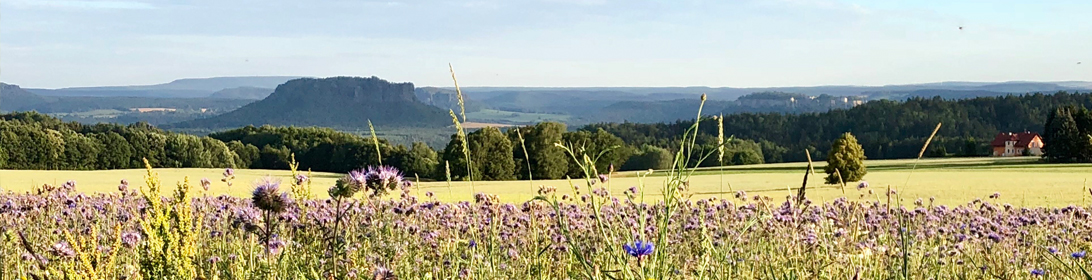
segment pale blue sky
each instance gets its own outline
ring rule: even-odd
[[[255,0],[162,1],[158,0],[5,0],[0,2],[0,80],[29,87],[59,87],[164,83],[177,78],[266,75],[335,76],[377,76],[394,81],[409,81],[419,85],[451,85],[446,63],[453,63],[462,85],[485,86],[733,86],[879,85],[947,81],[1037,81],[1092,80],[1092,0],[1036,1],[1016,0],[990,1],[924,0],[896,1],[828,0],[643,1],[639,0],[321,1]]]

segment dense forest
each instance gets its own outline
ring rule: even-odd
[[[568,153],[554,144],[561,143],[572,148],[578,157],[584,154],[598,157],[599,170],[636,170],[667,168],[672,155],[670,149],[648,145],[629,146],[620,138],[603,130],[589,131],[568,131],[563,123],[546,122],[502,131],[496,128],[481,129],[467,134],[471,167],[467,167],[462,137],[455,133],[446,147],[438,152],[423,142],[415,142],[408,146],[392,144],[385,139],[364,137],[327,128],[299,127],[250,126],[211,134],[203,137],[165,131],[143,123],[127,125],[109,124],[88,125],[75,122],[65,122],[33,111],[0,115],[0,168],[10,169],[83,170],[141,168],[141,158],[146,157],[154,167],[223,167],[266,169],[287,169],[293,157],[304,168],[316,171],[341,172],[379,164],[397,167],[408,176],[417,176],[424,179],[447,179],[449,167],[450,175],[456,180],[469,178],[468,171],[478,180],[500,180],[521,178],[554,179],[580,175],[580,170]],[[762,163],[761,152],[755,143],[739,145],[728,151],[758,155],[748,161],[724,163]],[[733,144],[749,141],[733,140]],[[752,149],[738,152],[732,149]]]
[[[805,160],[803,150],[810,149],[813,155],[825,155],[832,142],[846,131],[856,135],[869,159],[911,158],[917,156],[923,143],[938,123],[943,123],[929,151],[930,156],[979,156],[988,154],[988,143],[997,133],[1023,131],[1042,132],[1049,112],[1055,108],[1072,105],[1087,107],[1092,105],[1092,94],[1059,92],[1054,94],[1033,94],[953,100],[941,98],[911,98],[903,102],[883,100],[869,102],[849,109],[842,109],[819,113],[790,114],[778,113],[744,113],[723,115],[724,134],[757,141],[761,146],[767,162]],[[623,139],[627,144],[635,146],[646,144],[667,147],[687,128],[693,124],[693,120],[658,124],[612,123],[594,124],[582,127],[581,130],[592,131],[602,129]],[[716,121],[706,117],[700,127],[704,135],[717,135]]]

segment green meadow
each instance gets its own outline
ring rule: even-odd
[[[934,197],[934,204],[943,205],[964,204],[979,198],[1024,207],[1082,205],[1091,198],[1086,189],[1086,180],[1092,176],[1092,164],[1042,164],[1035,158],[949,158],[914,160],[868,160],[867,189],[857,190],[857,183],[849,183],[846,187],[824,184],[823,162],[817,162],[807,184],[806,196],[816,202],[826,202],[843,196],[852,200],[879,200],[886,203],[885,192],[890,188],[896,191],[906,204],[920,198],[926,201]],[[737,191],[744,191],[750,196],[760,195],[780,200],[801,187],[807,163],[781,163],[697,169],[690,181],[690,191],[694,198],[733,197]],[[540,185],[555,186],[560,194],[574,194],[573,185],[583,194],[587,194],[586,181],[580,180],[493,181],[459,182],[421,182],[412,189],[420,198],[430,191],[436,199],[443,201],[473,200],[473,193],[495,194],[505,202],[524,202],[534,197]],[[128,179],[133,187],[143,185],[144,169],[82,171],[0,170],[0,189],[18,192],[29,191],[44,184],[59,185],[71,179],[77,182],[77,191],[92,193],[115,192],[121,179]],[[232,187],[220,181],[222,169],[164,168],[156,170],[164,182],[180,182],[187,178],[195,187],[203,177],[214,182],[207,195],[248,196],[253,189],[252,182],[268,176],[287,181],[291,176],[288,170],[238,170]],[[608,183],[611,194],[621,197],[627,188],[646,185],[645,193],[650,199],[658,197],[667,171],[655,171],[650,174],[646,172],[622,172],[614,174]],[[325,197],[326,190],[341,175],[332,173],[313,173],[311,187],[314,194]],[[1002,194],[997,200],[987,198],[994,193]],[[411,174],[406,179],[415,180]]]

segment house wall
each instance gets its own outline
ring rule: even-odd
[[[1042,142],[1041,138],[1037,137],[1033,139],[1029,145],[1030,153],[1033,155],[1037,156],[1041,156],[1042,154],[1042,148],[1044,147],[1044,143]]]

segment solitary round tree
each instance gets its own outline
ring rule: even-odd
[[[867,172],[866,168],[863,161],[866,158],[862,149],[857,140],[851,133],[847,132],[833,143],[827,158],[827,165],[824,170],[828,175],[826,178],[826,183],[831,184],[836,184],[842,182],[853,182],[860,181]]]

